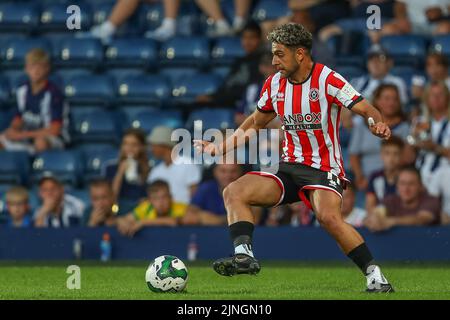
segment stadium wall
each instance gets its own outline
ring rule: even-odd
[[[100,242],[105,231],[110,233],[112,246],[112,260],[141,259],[150,260],[157,256],[164,254],[175,255],[182,259],[186,259],[188,243],[195,233],[199,250],[197,259],[213,259],[233,253],[227,229],[222,227],[185,227],[181,228],[153,227],[142,230],[133,238],[124,237],[118,234],[116,229],[108,228],[33,229],[11,229],[0,226],[0,260],[74,260],[73,246],[75,238],[82,241],[82,259],[98,260],[100,256]],[[450,261],[450,227],[402,227],[378,234],[373,234],[364,229],[360,230],[368,243],[374,255],[378,260],[397,261]],[[301,227],[258,227],[254,235],[255,254],[261,259],[292,260],[341,260],[346,259],[335,243],[325,231],[319,228]]]

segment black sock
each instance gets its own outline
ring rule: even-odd
[[[360,268],[364,275],[367,275],[367,269],[369,266],[374,264],[374,260],[370,251],[365,242],[355,248],[350,252],[349,252],[347,256]]]
[[[238,246],[242,244],[248,245],[251,250],[252,242],[252,237],[254,229],[254,224],[251,223],[247,221],[239,221],[229,226],[230,236],[233,242],[234,247],[236,248]]]

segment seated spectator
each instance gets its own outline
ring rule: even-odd
[[[23,227],[32,227],[32,221],[30,217],[30,212],[29,195],[26,189],[22,187],[18,186],[17,187],[13,187],[6,192],[6,208],[9,215],[6,221],[6,225],[10,227],[18,228]]]
[[[369,179],[368,188],[366,195],[366,209],[368,214],[371,214],[375,207],[383,201],[386,196],[396,193],[396,183],[401,165],[401,161],[404,145],[404,141],[400,138],[392,135],[389,140],[383,140],[381,144],[381,156],[383,167],[382,169],[373,173]]]
[[[227,225],[227,214],[223,198],[223,190],[232,182],[238,179],[242,174],[241,167],[237,164],[216,164],[213,170],[214,179],[204,182],[200,184],[189,205],[186,216],[183,220],[183,224],[219,225]]]
[[[147,140],[150,144],[152,156],[161,161],[151,171],[146,182],[151,183],[157,180],[166,180],[170,187],[170,191],[173,196],[175,201],[180,203],[189,204],[192,196],[195,193],[197,186],[201,179],[201,166],[193,164],[191,159],[186,157],[178,157],[174,154],[172,158],[172,150],[177,142],[171,140],[172,130],[170,127],[158,126],[153,129]]]
[[[351,134],[349,149],[351,168],[355,177],[355,183],[358,190],[367,190],[368,179],[373,172],[382,169],[382,164],[380,156],[381,140],[371,134],[366,123],[362,121],[355,121]],[[382,84],[375,90],[374,95],[373,104],[381,113],[386,124],[391,128],[392,134],[404,139],[406,138],[410,131],[409,126],[402,111],[401,104],[397,87],[391,84]]]
[[[450,225],[450,189],[448,183],[450,180],[450,167],[442,167],[437,169],[431,180],[427,184],[427,188],[430,194],[431,195],[440,198],[442,207],[441,218],[441,224],[446,225]]]
[[[450,32],[450,22],[448,21],[449,7],[448,0],[436,0],[432,1],[414,0],[397,0],[395,3],[393,20],[383,25],[381,30],[371,31],[370,35],[373,42],[378,42],[382,36],[389,35],[410,34],[410,33],[428,36],[434,34],[446,34]]]
[[[431,52],[427,55],[426,62],[426,78],[421,76],[414,76],[412,80],[412,95],[414,99],[420,101],[424,94],[425,88],[430,84],[434,82],[445,82],[450,91],[450,84],[449,67],[448,60],[446,56],[440,53],[436,52]]]
[[[238,32],[244,25],[251,5],[251,0],[235,0],[235,15],[232,28],[228,23],[223,14],[218,0],[196,0],[197,4],[202,10],[214,23],[214,31],[208,36],[223,36],[230,35],[234,32]],[[117,0],[107,20],[100,25],[94,26],[91,30],[92,36],[99,38],[104,42],[108,42],[114,35],[119,27],[123,24],[138,10],[141,0]],[[167,40],[175,35],[176,31],[176,19],[178,15],[180,4],[180,0],[163,0],[164,8],[164,18],[160,27],[147,35],[157,40],[162,41]]]
[[[120,203],[137,203],[146,197],[146,179],[150,171],[149,161],[146,152],[146,138],[144,132],[138,129],[128,129],[123,135],[121,147],[118,159],[112,160],[105,163],[102,169],[102,174],[105,179],[111,182],[114,198]]]
[[[343,191],[342,212],[345,221],[355,227],[359,227],[363,226],[363,222],[366,216],[366,212],[364,209],[356,207],[355,206],[356,199],[355,188],[352,184],[347,184],[347,188]]]
[[[89,187],[91,203],[91,207],[87,209],[85,216],[84,215],[85,222],[84,224],[90,227],[103,226],[112,226],[116,224],[116,215],[119,207],[115,203],[115,199],[111,184],[106,180],[99,180],[101,179],[92,181]]]
[[[148,198],[141,203],[130,213],[123,217],[119,218],[117,222],[118,230],[121,234],[128,236],[132,236],[143,227],[148,226],[175,226],[179,224],[180,220],[184,215],[186,210],[186,205],[179,203],[173,201],[167,182],[161,180],[157,180],[148,185]]]
[[[262,39],[262,30],[256,22],[249,22],[244,28],[241,34],[241,45],[245,52],[245,56],[237,59],[235,61],[232,65],[229,73],[224,80],[223,83],[216,92],[210,95],[200,95],[196,98],[196,102],[199,103],[208,104],[221,107],[236,107],[237,102],[241,99],[249,83],[254,83],[260,80],[259,71],[259,65],[260,57],[262,53],[261,49]]]
[[[426,107],[424,115],[415,120],[415,125],[412,134],[409,138],[410,144],[418,149],[419,153],[416,165],[420,170],[423,181],[430,181],[435,171],[441,167],[449,167],[450,149],[450,136],[449,113],[450,94],[449,90],[444,82],[437,82],[431,84],[426,90],[424,99]]]
[[[316,219],[313,211],[302,202],[294,203],[270,208],[267,216],[264,223],[267,226],[284,226],[289,225],[294,227],[303,226],[316,226]]]
[[[382,84],[392,84],[397,86],[400,99],[402,104],[406,104],[409,99],[406,85],[402,78],[389,74],[393,66],[393,61],[386,49],[377,44],[371,46],[367,54],[367,66],[368,74],[357,78],[351,79],[351,83],[358,92],[363,96],[370,101],[373,101],[375,90]]]
[[[400,171],[397,183],[397,194],[388,196],[383,200],[383,205],[375,209],[373,214],[369,215],[365,221],[365,225],[373,232],[386,230],[395,226],[417,226],[434,225],[439,224],[441,211],[439,199],[429,195],[423,187],[419,171],[413,167],[405,167]]]
[[[39,195],[42,205],[34,211],[34,225],[37,227],[45,227],[56,228],[77,226],[81,226],[83,221],[83,216],[85,208],[85,204],[80,200],[73,196],[65,193],[63,184],[54,176],[50,174],[47,174],[42,177],[39,182]]]
[[[64,102],[64,98],[62,93],[55,84],[48,79],[50,71],[50,58],[48,53],[41,49],[32,49],[27,54],[25,60],[25,71],[28,77],[28,81],[17,89],[16,96],[16,108],[15,115],[8,129],[0,134],[0,149],[4,149],[14,151],[27,151],[31,153],[40,152],[50,149],[62,149],[69,138],[67,129],[68,123],[68,105]]]

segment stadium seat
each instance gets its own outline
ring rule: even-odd
[[[81,163],[79,154],[74,151],[67,151],[56,150],[54,151],[46,151],[36,155],[32,165],[32,178],[35,183],[43,176],[50,172],[57,177],[61,181],[66,184],[69,184],[75,186],[79,184],[80,180],[79,178],[82,171]]]
[[[169,66],[162,67],[159,69],[159,73],[169,80],[171,84],[172,84],[184,78],[192,76],[198,73],[199,73],[199,69],[195,67],[175,67],[168,65]]]
[[[261,0],[256,6],[253,12],[253,19],[259,22],[270,20],[274,20],[281,17],[287,16],[291,14],[291,12],[288,6],[288,0]]]
[[[99,142],[118,143],[121,132],[121,128],[118,124],[114,113],[110,111],[100,110],[96,110],[94,111],[88,111],[72,116],[72,132],[71,136],[74,143],[87,142]]]
[[[88,188],[81,188],[83,189],[77,188],[67,188],[66,186],[66,193],[73,196],[78,199],[82,201],[85,204],[86,208],[90,207],[91,206],[91,202],[90,193]]]
[[[158,57],[157,45],[152,39],[133,38],[135,39],[116,39],[112,40],[105,52],[106,63],[108,66],[121,67],[147,67],[155,64]]]
[[[27,152],[23,152],[19,151],[15,152],[7,151],[0,151],[0,184],[27,184],[27,180],[29,172],[29,156]]]
[[[98,147],[93,150],[85,149],[82,153],[84,172],[83,176],[83,180],[85,184],[89,182],[93,179],[101,177],[101,169],[104,163],[109,160],[115,159],[118,157],[119,151],[118,149],[111,146],[100,148]]]
[[[48,40],[41,38],[30,38],[24,39],[18,38],[20,39],[11,39],[7,41],[4,48],[2,48],[2,66],[9,68],[23,68],[24,64],[24,59],[26,55],[31,49],[36,48],[41,48],[47,51],[51,56],[53,52],[50,44]]]
[[[12,31],[29,32],[35,29],[39,24],[39,14],[38,5],[34,2],[18,2],[0,3],[0,32],[10,32]]]
[[[10,99],[10,88],[8,79],[4,76],[0,76],[0,108],[6,107],[9,105]]]
[[[204,109],[194,110],[189,116],[187,121],[186,126],[189,130],[206,130],[212,128],[222,130],[220,129],[234,128],[234,111],[231,109],[226,109],[216,108],[212,109],[208,108],[209,109]]]
[[[57,47],[58,56],[55,65],[62,67],[87,67],[95,69],[103,62],[103,47],[98,39],[86,38],[66,38],[59,43]]]
[[[236,59],[245,55],[245,53],[241,45],[240,39],[237,37],[224,37],[216,40],[213,46],[211,54],[213,65],[228,65],[235,61]]]
[[[142,68],[118,68],[112,67],[105,70],[105,74],[115,79],[115,83],[118,80],[127,76],[133,76],[146,74],[146,70]]]
[[[203,66],[209,64],[210,51],[208,38],[202,37],[182,37],[178,36],[169,40],[162,44],[160,53],[162,59],[161,63],[165,65],[178,66]]]
[[[391,74],[396,76],[401,77],[407,86],[407,88],[411,88],[412,84],[412,80],[413,76],[417,75],[421,75],[422,73],[415,68],[410,66],[394,66],[390,71]]]
[[[149,110],[139,112],[133,115],[128,118],[129,127],[138,128],[146,132],[146,134],[150,133],[154,127],[161,125],[168,126],[174,128],[179,128],[183,126],[181,112],[175,111]]]
[[[0,109],[0,132],[1,132],[9,127],[10,124],[13,117],[13,112],[14,112],[12,108],[7,109],[9,110],[4,110]]]
[[[388,36],[381,37],[380,43],[383,47],[387,49],[390,55],[393,57],[395,65],[407,65],[422,66],[426,53],[426,43],[425,39],[421,36],[417,35],[392,35]]]
[[[447,58],[450,58],[450,35],[437,35],[432,38],[432,40],[430,48],[434,51],[440,52],[441,53],[447,56]]]
[[[64,92],[69,102],[76,104],[91,104],[108,105],[113,102],[115,97],[113,80],[109,76],[103,75],[75,75],[67,80],[64,84]]]
[[[92,17],[93,23],[94,25],[98,25],[106,21],[115,4],[115,0],[111,0],[107,1],[98,1],[94,2],[91,4],[92,12]]]
[[[342,75],[347,81],[351,81],[351,79],[362,76],[366,73],[365,72],[363,69],[356,66],[336,66],[335,71]]]
[[[62,31],[67,32],[68,30],[66,24],[67,19],[68,15],[67,11],[68,5],[67,3],[51,3],[43,6],[42,11],[40,15],[40,21],[39,32],[56,31]],[[90,7],[82,3],[77,3],[78,6],[80,6],[80,14],[81,30],[85,30],[89,29],[92,24],[92,20]]]
[[[169,82],[164,77],[156,75],[129,75],[117,80],[116,84],[118,101],[121,103],[130,104],[145,104],[160,105],[167,101],[170,97],[171,92]]]
[[[55,72],[55,76],[59,79],[61,88],[64,88],[64,85],[70,81],[73,77],[80,76],[93,76],[94,74],[91,69],[85,68],[62,68],[64,69],[60,69]]]
[[[230,72],[231,69],[230,66],[218,66],[211,68],[211,72],[214,74],[218,75],[223,79],[225,79]]]
[[[219,87],[222,81],[222,79],[216,74],[199,73],[186,78],[184,78],[174,83],[172,91],[173,100],[177,103],[193,103],[198,95],[211,94],[215,92]]]

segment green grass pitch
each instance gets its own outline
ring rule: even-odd
[[[243,299],[380,299],[450,299],[450,264],[440,263],[425,263],[383,264],[383,271],[398,292],[391,294],[364,294],[365,281],[358,269],[349,263],[270,262],[262,261],[262,272],[256,276],[241,275],[228,278],[219,276],[213,271],[208,262],[187,263],[189,274],[189,280],[186,292],[180,293],[151,293],[147,287],[144,278],[147,262],[124,262],[102,263],[84,262],[0,262],[0,299],[182,299],[215,299],[220,300]],[[75,263],[81,267],[81,290],[66,289],[67,272],[66,267]]]

